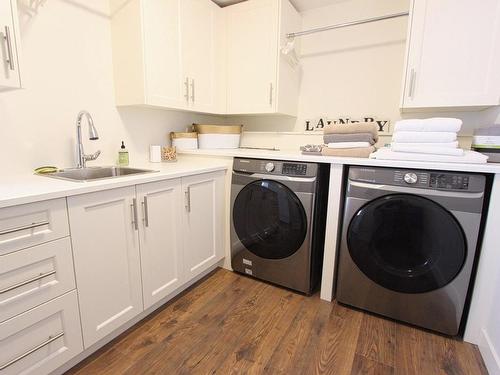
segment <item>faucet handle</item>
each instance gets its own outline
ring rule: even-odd
[[[85,160],[87,161],[91,161],[95,160],[100,156],[101,152],[99,149],[98,151],[97,151],[93,154],[88,155],[84,155]]]

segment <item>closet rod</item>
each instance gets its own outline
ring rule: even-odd
[[[405,16],[409,16],[409,12],[400,12],[402,13],[397,13],[384,16],[376,17],[363,20],[354,21],[345,23],[327,26],[298,32],[291,33],[287,34],[287,38],[293,38],[307,35],[320,32],[341,28],[350,26],[357,25],[379,21],[384,20]]]

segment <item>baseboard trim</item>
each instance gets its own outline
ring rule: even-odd
[[[495,348],[491,340],[487,331],[483,328],[481,331],[480,343],[478,345],[479,349],[484,361],[489,373],[492,374],[500,374],[500,357]]]
[[[216,265],[212,266],[191,280],[184,284],[166,297],[149,308],[145,310],[119,328],[108,335],[96,343],[73,358],[57,369],[53,371],[50,375],[61,375],[75,366],[120,335],[142,320],[162,306],[208,275],[218,268],[222,267],[224,261],[219,261]]]

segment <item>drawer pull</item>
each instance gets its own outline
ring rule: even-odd
[[[31,224],[14,228],[7,229],[2,231],[0,231],[0,236],[17,232],[24,230],[37,228],[42,226],[49,225],[49,221],[45,221],[41,222],[33,223]]]
[[[1,371],[16,363],[17,362],[33,353],[42,348],[48,345],[54,341],[64,336],[64,332],[62,332],[54,336],[50,336],[47,340],[26,352],[19,356],[4,364],[0,366],[0,371]]]
[[[42,273],[37,276],[6,288],[1,290],[0,289],[0,294],[3,294],[31,283],[39,280],[46,277],[56,274],[56,269],[52,271],[46,273]]]

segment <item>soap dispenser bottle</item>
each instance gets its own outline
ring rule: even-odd
[[[121,166],[128,166],[129,164],[129,153],[124,144],[124,140],[123,142],[122,140],[120,149],[118,153],[118,164]]]

